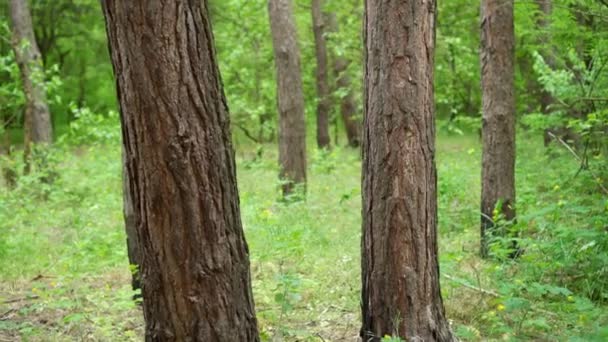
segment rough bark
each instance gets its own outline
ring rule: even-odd
[[[481,7],[481,50],[480,54],[481,68],[482,106],[483,110],[482,127],[482,161],[481,226],[481,255],[485,257],[488,253],[488,233],[494,226],[494,208],[500,203],[500,210],[506,220],[512,220],[515,216],[515,113],[514,78],[514,41],[513,0],[482,0]]]
[[[346,95],[340,99],[340,112],[344,124],[349,146],[354,147],[359,147],[361,140],[361,131],[362,129],[360,120],[357,117],[357,106],[352,86],[352,82],[350,77],[346,71],[350,62],[345,58],[341,56],[335,58],[334,63],[334,71],[336,78],[336,87],[339,89],[346,89]]]
[[[34,35],[31,16],[27,0],[10,0],[12,43],[16,61],[19,67],[26,100],[24,134],[24,142],[26,159],[28,158],[32,144],[48,144],[52,142],[52,126],[51,117],[47,102],[44,81],[44,72],[40,52]]]
[[[249,254],[241,223],[234,157],[230,133],[228,112],[219,74],[206,1],[166,0],[103,0],[102,4],[120,105],[129,192],[137,220],[136,230],[141,254],[141,277],[147,341],[259,341],[254,310],[249,269]]]
[[[315,44],[315,52],[317,64],[316,73],[316,83],[318,103],[317,104],[317,146],[320,148],[327,148],[330,146],[329,125],[329,114],[331,106],[329,94],[327,53],[325,31],[327,27],[322,10],[323,0],[312,0],[311,6],[313,29]]]
[[[365,70],[363,156],[362,310],[363,324],[360,332],[364,341],[377,341],[385,335],[398,336],[408,341],[454,341],[446,319],[440,291],[437,236],[437,189],[436,184],[433,73],[436,3],[431,0],[367,0],[365,4]]]
[[[277,97],[279,116],[279,152],[280,178],[284,181],[283,194],[287,195],[293,192],[295,186],[299,184],[306,186],[306,128],[304,112],[304,102],[300,66],[300,55],[297,40],[297,35],[292,6],[292,0],[269,0],[268,5],[271,30],[276,68],[277,86]]]
[[[123,174],[122,178],[123,186],[123,214],[125,223],[125,227],[127,239],[127,246],[128,258],[132,275],[132,286],[133,290],[141,290],[141,284],[140,269],[142,256],[139,247],[139,243],[137,235],[137,227],[140,223],[137,218],[137,213],[134,208],[131,193],[132,191],[127,168],[127,160],[123,145],[122,157],[123,161]],[[142,297],[139,295],[134,295],[135,299]]]

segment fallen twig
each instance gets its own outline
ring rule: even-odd
[[[19,302],[28,300],[32,300],[40,298],[38,295],[33,295],[31,296],[23,297],[11,299],[3,301],[3,304],[7,304]]]
[[[445,278],[465,287],[482,293],[494,297],[499,297],[501,296],[497,293],[493,291],[474,286],[467,283],[463,280],[456,278],[444,273],[441,274],[445,277]]]
[[[564,141],[551,132],[547,132],[549,136],[550,136],[554,139],[559,142],[575,157],[578,162],[583,163],[583,158],[582,158]],[[602,184],[598,181],[597,183],[604,193],[608,194],[608,188],[607,188]],[[590,172],[593,177],[596,179],[596,180],[600,178],[588,167],[585,169]]]

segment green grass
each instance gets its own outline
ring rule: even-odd
[[[457,335],[465,341],[498,340],[601,340],[605,338],[608,316],[602,291],[606,291],[601,256],[608,242],[599,232],[608,225],[605,198],[592,186],[593,180],[585,171],[573,179],[578,164],[563,151],[555,149],[548,153],[533,139],[521,137],[518,143],[518,229],[527,253],[517,262],[500,259],[485,261],[478,258],[479,238],[480,147],[477,139],[470,137],[442,136],[438,143],[440,249],[443,296],[448,316]],[[77,340],[121,341],[142,340],[143,320],[140,310],[131,302],[130,277],[122,222],[120,146],[111,145],[58,151],[56,159],[60,175],[50,189],[39,184],[34,176],[21,178],[18,189],[0,192],[0,340],[56,341]],[[267,145],[260,160],[251,149],[238,149],[237,156],[241,212],[250,249],[254,293],[261,335],[266,339],[281,336],[286,340],[333,341],[354,341],[359,330],[360,244],[360,157],[358,151],[337,148],[330,153],[310,152],[307,201],[288,204],[279,201],[275,146]],[[569,237],[570,230],[579,235]]]

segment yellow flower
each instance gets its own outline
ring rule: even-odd
[[[502,304],[498,304],[496,308],[499,311],[503,311],[507,308]]]
[[[266,208],[268,209],[264,209],[261,214],[261,217],[265,219],[270,219],[268,218],[272,217],[272,213],[270,209]]]

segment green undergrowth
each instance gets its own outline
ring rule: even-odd
[[[608,340],[608,256],[608,203],[591,173],[584,170],[577,174],[578,163],[560,146],[543,149],[541,139],[519,136],[517,172],[518,222],[499,222],[515,236],[524,254],[515,261],[504,257],[509,244],[496,238],[492,245],[493,260],[485,261],[478,258],[479,242],[480,144],[474,136],[441,136],[437,152],[441,268],[444,305],[455,332],[464,341],[501,340],[549,340],[596,341]],[[52,151],[53,184],[41,184],[39,173],[19,177],[16,189],[0,191],[0,340],[53,341],[79,340],[114,341],[142,340],[143,319],[139,308],[131,302],[130,278],[122,221],[120,147],[114,143],[75,148],[64,145]],[[237,158],[242,217],[250,249],[252,278],[260,331],[265,340],[281,338],[290,341],[354,341],[359,332],[361,176],[359,151],[341,147],[324,153],[309,148],[309,178],[306,201],[280,201],[280,189],[276,177],[276,145],[239,147]]]

